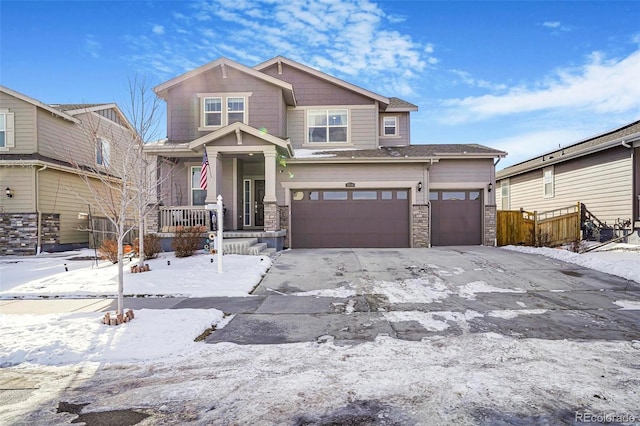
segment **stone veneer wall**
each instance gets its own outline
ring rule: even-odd
[[[412,248],[422,248],[429,247],[430,242],[429,225],[429,205],[412,205],[412,212],[413,225],[412,234]]]
[[[484,241],[483,245],[488,246],[496,246],[497,230],[496,232],[497,224],[497,209],[495,205],[488,205],[484,207]]]
[[[289,206],[278,206],[280,218],[280,230],[286,230],[287,232],[284,238],[284,247],[289,247]]]
[[[0,255],[36,255],[38,239],[38,213],[0,213]],[[60,226],[60,218],[59,214],[42,214],[42,231],[41,244],[53,246],[59,244]]]
[[[264,231],[276,231],[280,230],[280,212],[276,203],[272,202],[264,203]]]

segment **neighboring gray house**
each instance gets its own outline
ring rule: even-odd
[[[122,135],[131,135],[131,126],[116,104],[49,105],[0,85],[0,255],[11,254],[36,254],[39,250],[54,251],[86,246],[89,242],[86,219],[79,219],[79,212],[88,212],[87,201],[92,198],[89,188],[78,175],[78,168],[99,170],[119,163],[118,150],[112,149],[111,144]]]
[[[497,173],[498,209],[507,210],[547,211],[565,207],[580,202],[596,220],[606,224],[611,228],[640,230],[640,120],[621,127],[589,138],[503,169]]]
[[[225,207],[225,238],[254,235],[274,248],[367,247],[426,247],[433,245],[495,245],[495,201],[491,186],[495,181],[494,161],[507,153],[477,145],[410,145],[410,114],[418,107],[400,99],[385,97],[283,57],[277,57],[251,68],[225,58],[218,59],[157,86],[154,91],[167,102],[167,139],[146,146],[146,152],[157,156],[160,200],[158,231],[169,235],[179,226],[209,223],[203,204],[214,203],[219,194],[223,195]],[[207,191],[200,188],[200,176],[204,151],[208,158]]]

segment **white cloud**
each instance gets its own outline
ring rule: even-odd
[[[165,29],[164,26],[160,25],[154,25],[152,28],[152,32],[155,34],[159,35],[163,35],[165,33]]]
[[[442,120],[450,124],[488,119],[494,117],[549,110],[571,110],[575,113],[579,112],[608,113],[619,113],[631,111],[640,111],[640,85],[637,80],[640,73],[640,49],[619,60],[604,58],[602,54],[594,52],[583,66],[573,69],[559,69],[542,81],[536,82],[528,86],[517,86],[509,88],[504,95],[487,95],[448,100],[443,103],[445,110]]]
[[[561,26],[560,22],[556,21],[550,22],[552,21],[548,21],[541,24],[545,27],[552,28],[558,28]]]
[[[100,58],[100,52],[102,48],[102,44],[96,40],[94,35],[88,34],[85,38],[83,44],[83,51],[87,54],[93,58]]]
[[[166,70],[189,59],[193,60],[196,53],[206,62],[224,55],[250,66],[277,55],[282,55],[376,91],[388,88],[391,81],[398,84],[405,96],[411,93],[412,81],[423,70],[438,63],[432,44],[423,45],[415,41],[408,35],[393,29],[394,25],[403,21],[402,17],[385,14],[380,5],[372,0],[290,0],[286,1],[268,0],[227,0],[191,2],[188,9],[173,14],[184,28],[190,28],[188,33],[172,32],[170,41],[165,39],[168,55],[163,64],[156,68],[163,78],[173,76]],[[162,62],[154,55],[158,50],[157,46],[148,50],[147,55]],[[382,93],[397,96],[398,90]],[[181,66],[172,73],[183,72]],[[220,40],[225,40],[226,46],[221,45]]]

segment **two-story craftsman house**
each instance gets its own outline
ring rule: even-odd
[[[218,194],[223,196],[225,207],[225,232],[225,237],[254,234],[273,247],[311,248],[330,247],[427,247],[431,245],[493,245],[495,241],[494,161],[507,153],[477,145],[410,145],[410,115],[418,107],[400,99],[380,95],[286,58],[276,57],[252,68],[225,58],[218,59],[157,86],[154,90],[167,104],[167,139],[147,145],[146,152],[158,156],[161,207],[159,231],[170,232],[180,225],[198,224],[204,217],[204,204],[215,203]],[[201,186],[201,172],[205,151],[209,169]]]
[[[108,187],[98,180],[90,178],[92,170],[108,173],[121,162],[121,154],[115,145],[122,139],[131,139],[134,130],[116,104],[46,104],[9,88],[0,85],[0,205],[0,254],[12,254],[31,255],[41,251],[60,251],[89,245],[88,219],[89,205],[96,191]],[[80,175],[90,179],[92,187]]]

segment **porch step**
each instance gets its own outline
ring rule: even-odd
[[[257,243],[248,248],[248,253],[246,254],[258,256],[256,255],[261,255],[263,251],[267,249],[268,247],[266,243]]]
[[[259,243],[257,238],[232,238],[230,239],[224,239],[223,244],[223,254],[239,254],[244,255],[249,254],[249,248]]]

